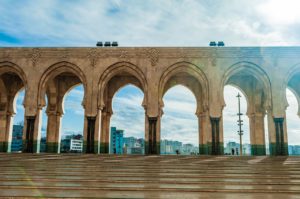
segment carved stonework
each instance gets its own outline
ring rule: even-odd
[[[154,66],[158,63],[159,59],[159,52],[156,48],[152,48],[148,50],[147,49],[146,55],[150,60],[152,66]]]
[[[4,60],[6,60],[10,58],[11,58],[11,57],[8,51],[4,51],[1,55],[1,57],[0,58]]]
[[[97,49],[91,49],[88,53],[88,54],[87,56],[90,61],[90,65],[93,67],[96,65],[99,57],[99,55],[97,51]]]
[[[217,54],[216,50],[213,50],[209,59],[210,59],[210,62],[211,66],[215,67],[217,64]]]
[[[35,67],[37,63],[41,56],[41,53],[39,48],[33,48],[31,53],[29,57],[31,59],[33,67]]]
[[[62,59],[66,60],[70,58],[70,52],[67,50],[65,50],[61,52],[60,57]]]
[[[129,61],[129,56],[128,51],[124,50],[123,49],[120,53],[119,58],[120,60],[125,61]]]

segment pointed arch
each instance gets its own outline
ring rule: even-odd
[[[159,84],[159,102],[161,107],[163,107],[163,103],[162,99],[167,90],[176,85],[180,84],[186,87],[192,91],[196,98],[197,104],[197,113],[208,109],[209,102],[209,98],[208,89],[209,91],[208,81],[207,77],[199,67],[189,62],[177,62],[166,69],[163,73],[160,79]]]
[[[264,106],[265,110],[272,106],[272,99],[271,84],[270,79],[266,72],[260,67],[252,62],[242,61],[243,62],[238,62],[230,66],[223,76],[221,83],[221,87],[224,91],[224,86],[229,83],[230,78],[234,77],[234,75],[243,73],[253,77],[257,82],[261,84],[264,92],[266,94],[263,106]],[[224,94],[225,93],[221,92],[221,97],[223,101],[224,106],[225,105],[224,98]],[[242,90],[244,90],[239,86],[241,85],[234,85],[237,86]],[[248,96],[245,92],[245,96]]]
[[[47,84],[50,79],[54,78],[59,75],[65,73],[70,73],[75,76],[80,80],[83,85],[85,91],[86,91],[87,83],[86,78],[83,72],[80,68],[80,67],[72,63],[63,61],[64,62],[59,62],[52,65],[43,73],[39,82],[38,93],[38,106],[45,106],[45,97]],[[85,105],[86,97],[86,92],[84,92],[83,106]]]
[[[116,89],[112,92],[117,92],[120,88],[128,84],[132,84],[136,86],[141,89],[144,93],[143,107],[146,104],[147,100],[147,91],[148,87],[146,79],[144,75],[144,74],[139,67],[129,62],[118,62],[114,64],[109,66],[103,73],[100,78],[98,84],[98,105],[99,107],[103,107],[105,106],[104,97],[104,93],[109,82],[111,80],[118,75],[126,75],[134,77],[130,79],[125,79],[119,82],[116,82]]]
[[[300,75],[300,63],[298,63],[291,67],[291,68],[288,72],[284,81],[284,85],[285,91],[288,87],[290,89],[295,96],[297,100],[297,103],[300,104],[300,87],[299,89],[300,83],[300,79],[299,81]],[[289,106],[286,94],[285,96],[285,106],[286,108]],[[300,106],[298,106],[298,112],[297,114],[300,118]]]

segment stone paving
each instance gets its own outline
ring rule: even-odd
[[[268,157],[264,156],[250,157],[214,156],[127,156],[105,155],[71,154],[11,154],[1,153],[0,158],[0,197],[22,197],[61,198],[66,197],[77,198],[234,198],[276,198],[280,199],[295,198],[300,198],[300,157]]]

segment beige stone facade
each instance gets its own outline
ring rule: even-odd
[[[285,112],[287,106],[286,91],[287,86],[294,92],[298,100],[300,95],[300,47],[208,47],[190,48],[176,47],[172,48],[164,47],[151,48],[133,47],[103,47],[101,48],[0,48],[0,133],[1,151],[9,151],[12,133],[12,120],[15,112],[14,107],[15,97],[20,89],[25,88],[24,108],[25,106],[24,142],[24,152],[39,152],[39,145],[41,125],[41,111],[46,105],[46,96],[48,104],[46,108],[48,117],[47,140],[47,152],[59,152],[61,118],[63,114],[63,97],[70,89],[79,84],[83,84],[84,90],[84,99],[82,104],[85,111],[84,132],[84,148],[86,153],[108,153],[110,119],[112,114],[112,99],[115,93],[122,87],[130,83],[141,89],[144,93],[144,99],[142,105],[145,110],[145,147],[146,154],[158,154],[160,139],[160,122],[164,105],[162,99],[165,92],[170,88],[178,84],[184,85],[194,93],[197,101],[197,107],[196,114],[199,119],[199,145],[201,154],[223,154],[223,124],[222,111],[225,105],[223,95],[224,86],[229,84],[237,87],[246,95],[248,107],[247,114],[250,120],[250,132],[252,151],[253,155],[265,155],[264,116],[268,117],[268,126],[271,155],[287,155],[287,132]]]

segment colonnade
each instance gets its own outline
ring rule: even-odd
[[[112,97],[119,89],[128,84],[133,84],[144,92],[143,106],[145,110],[145,154],[160,154],[160,137],[162,110],[164,105],[162,99],[167,90],[176,85],[183,85],[190,89],[196,96],[199,137],[199,154],[219,155],[223,154],[223,116],[222,112],[225,105],[223,94],[224,85],[232,85],[237,87],[246,95],[248,107],[247,113],[250,123],[250,139],[252,151],[252,155],[266,155],[264,124],[264,117],[267,116],[271,155],[288,155],[287,132],[285,110],[288,105],[285,94],[286,87],[294,90],[298,98],[300,91],[300,57],[298,48],[245,48],[241,47],[231,48],[124,48],[0,48],[0,152],[9,152],[12,134],[12,123],[15,112],[15,96],[20,89],[25,88],[24,106],[25,110],[23,141],[23,152],[29,152],[38,153],[41,133],[41,116],[42,110],[47,104],[46,111],[48,117],[47,134],[47,152],[56,153],[60,151],[61,121],[63,114],[63,99],[67,92],[78,84],[82,84],[84,88],[84,98],[82,104],[85,112],[83,133],[84,137],[84,153],[109,153],[109,139],[110,121],[112,114]]]

